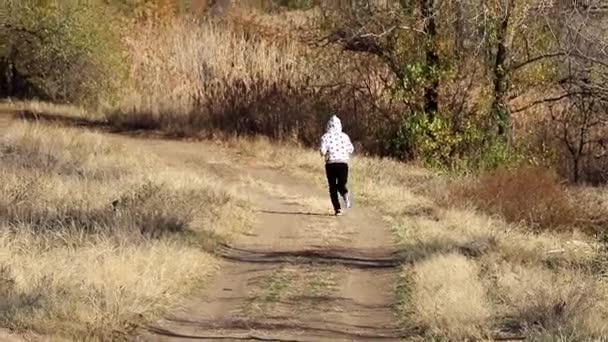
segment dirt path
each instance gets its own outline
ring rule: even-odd
[[[238,163],[224,156],[217,158],[218,152],[211,147],[198,143],[156,141],[144,147],[175,164],[194,169],[210,168],[220,174],[235,173],[242,179],[251,179],[254,183],[240,187],[255,205],[257,220],[251,232],[237,239],[232,247],[226,246],[222,252],[225,260],[221,273],[200,297],[194,299],[170,317],[154,325],[145,333],[138,337],[138,341],[175,341],[191,339],[210,340],[326,341],[399,340],[400,332],[392,309],[395,279],[395,268],[398,264],[393,255],[391,234],[376,214],[364,208],[357,208],[338,218],[329,215],[328,200],[323,184],[306,184],[276,171]],[[327,277],[325,288],[302,285],[306,280]],[[283,288],[275,291],[263,287],[274,285]]]
[[[110,134],[110,137],[157,155],[167,161],[170,165],[195,171],[203,169],[232,180],[242,194],[246,195],[255,206],[256,221],[250,232],[241,235],[230,245],[220,250],[224,260],[220,273],[204,292],[195,296],[166,319],[141,329],[139,336],[132,338],[137,341],[183,341],[190,340],[219,341],[355,341],[400,340],[401,332],[392,309],[398,262],[395,258],[391,234],[378,215],[367,209],[358,207],[351,210],[343,217],[330,216],[329,203],[324,184],[308,184],[280,172],[251,165],[242,165],[240,160],[207,143],[194,143],[136,138]],[[0,115],[2,124],[6,124],[6,115]]]

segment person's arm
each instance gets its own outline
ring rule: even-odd
[[[354,147],[348,135],[345,134],[346,146],[347,152],[350,154],[354,153]]]
[[[327,138],[326,140],[325,134],[321,139],[320,149],[320,153],[324,158],[327,153],[328,151],[327,140],[326,142]]]

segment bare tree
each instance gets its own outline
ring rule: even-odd
[[[440,58],[437,48],[438,29],[437,25],[436,0],[419,0],[414,6],[405,1],[388,1],[380,4],[373,1],[362,1],[344,8],[326,7],[325,13],[327,19],[331,24],[330,34],[321,40],[325,43],[339,44],[343,50],[377,56],[394,74],[394,85],[411,89],[413,94],[418,90],[413,88],[420,86],[423,90],[421,101],[415,101],[410,97],[406,101],[412,107],[412,111],[425,112],[431,116],[439,110],[439,76]],[[404,44],[411,45],[412,49],[404,49]],[[409,68],[418,63],[416,70]]]
[[[520,53],[519,60],[511,69],[516,74],[537,63],[549,63],[555,70],[552,80],[541,88],[528,89],[528,93],[533,92],[538,95],[535,99],[512,111],[518,113],[524,113],[531,109],[547,110],[550,114],[549,118],[558,146],[563,152],[564,166],[573,182],[593,180],[591,173],[597,172],[597,168],[607,163],[605,150],[608,131],[608,88],[605,84],[608,80],[608,54],[606,50],[608,43],[605,36],[607,21],[606,15],[599,7],[584,3],[563,2],[542,15],[545,32],[551,43],[550,48],[532,53]],[[531,41],[525,40],[528,46]]]
[[[578,182],[582,180],[583,176],[583,164],[593,158],[601,158],[605,156],[601,151],[604,147],[606,141],[605,136],[608,125],[608,119],[605,104],[599,99],[589,94],[580,94],[561,104],[552,104],[549,108],[551,124],[554,128],[555,137],[562,145],[566,152],[567,165],[569,165],[570,171],[570,177],[573,182]]]

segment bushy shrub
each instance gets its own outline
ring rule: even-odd
[[[546,168],[530,166],[523,166],[511,169],[501,168],[489,172],[481,176],[471,184],[465,184],[453,185],[450,190],[451,202],[456,203],[468,202],[487,213],[503,217],[506,221],[525,224],[537,230],[546,229],[558,229],[571,228],[576,222],[578,215],[576,207],[571,201],[566,188],[554,171]]]
[[[81,104],[98,104],[113,100],[121,79],[126,76],[126,65],[117,31],[119,24],[111,9],[105,5],[79,2],[48,2],[41,4],[30,1],[8,1],[3,4],[7,16],[0,25],[0,97],[27,98],[37,98],[54,101]]]
[[[430,116],[425,113],[416,113],[405,121],[392,141],[392,150],[401,152],[400,157],[404,159],[418,159],[430,167],[460,172],[491,170],[500,166],[511,165],[515,163],[520,159],[516,150],[512,148],[502,139],[493,134],[491,129],[485,127],[483,121],[472,114],[457,126],[454,118],[440,114]]]

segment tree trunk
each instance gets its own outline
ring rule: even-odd
[[[465,26],[463,8],[464,4],[461,2],[456,2],[454,6],[455,16],[454,23],[455,43],[454,47],[455,47],[454,55],[457,60],[460,61],[464,55],[465,43]]]
[[[493,86],[494,96],[491,109],[492,114],[496,116],[498,128],[498,135],[508,140],[510,133],[511,124],[510,111],[507,101],[507,96],[510,86],[510,70],[509,35],[509,21],[511,16],[512,2],[515,0],[509,0],[505,8],[506,12],[502,17],[497,30],[497,50],[493,70]]]
[[[573,181],[576,185],[577,184],[579,183],[580,175],[580,156],[577,156],[573,158]]]
[[[439,79],[438,75],[439,63],[440,62],[437,50],[437,28],[434,4],[434,0],[420,0],[421,12],[424,19],[424,31],[426,35],[425,47],[425,51],[427,74],[427,82],[424,91],[424,112],[432,118],[438,111],[438,97]]]
[[[10,61],[6,58],[0,56],[0,97],[10,97],[12,90],[11,84],[12,86],[10,71]]]

